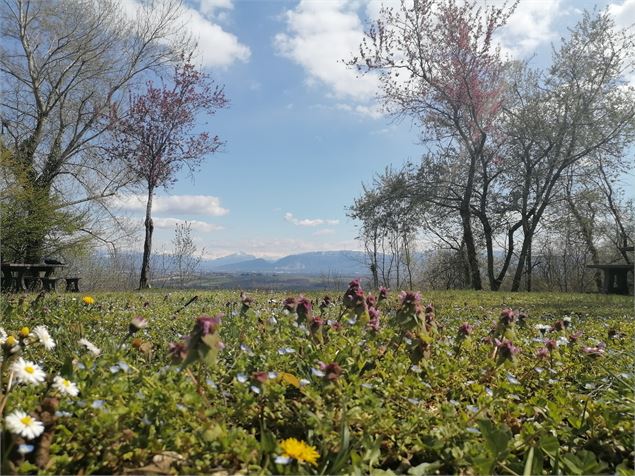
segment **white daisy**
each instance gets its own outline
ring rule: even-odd
[[[16,410],[5,418],[5,426],[10,432],[30,440],[38,437],[44,430],[43,423],[20,410]]]
[[[54,379],[53,388],[59,391],[60,393],[72,396],[74,397],[78,395],[79,391],[77,386],[75,383],[68,380],[60,376],[56,376]]]
[[[7,338],[7,334],[5,330],[2,328],[0,328],[0,345],[3,345],[5,342]]]
[[[42,383],[45,379],[46,375],[39,365],[29,361],[27,361],[20,357],[10,367],[11,372],[13,372],[18,383],[26,383],[37,384]]]
[[[33,334],[35,334],[39,340],[47,350],[52,350],[56,345],[54,341],[50,335],[48,329],[44,326],[40,325],[33,329]]]
[[[81,345],[82,345],[95,356],[99,356],[101,354],[101,350],[92,343],[86,339],[82,338],[77,342]]]

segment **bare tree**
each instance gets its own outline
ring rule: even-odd
[[[108,126],[107,118],[112,107],[126,98],[125,91],[150,71],[156,71],[180,57],[189,45],[179,20],[180,4],[178,0],[144,2],[134,17],[126,16],[119,3],[113,0],[3,0],[0,6],[0,18],[2,22],[2,38],[0,54],[0,76],[3,82],[0,107],[2,118],[2,137],[4,144],[14,152],[11,173],[4,178],[19,188],[31,191],[62,208],[70,208],[112,195],[127,179],[117,167],[103,160],[99,139]],[[42,257],[46,233],[30,235],[24,259],[37,260]],[[27,221],[30,211],[25,210]]]
[[[191,277],[198,268],[202,259],[204,253],[204,249],[199,252],[198,248],[192,237],[191,230],[191,223],[186,221],[183,223],[177,223],[175,227],[174,234],[172,241],[172,250],[171,255],[175,270],[179,280],[180,287],[184,287],[185,280]]]

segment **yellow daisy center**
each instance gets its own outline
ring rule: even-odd
[[[29,335],[30,331],[31,330],[27,327],[23,327],[20,331],[20,335],[24,337],[27,337]]]
[[[62,385],[65,387],[69,387],[70,385],[70,381],[66,379],[65,378],[62,382]]]
[[[17,341],[15,337],[13,336],[8,336],[6,340],[6,344],[11,347],[17,344]]]
[[[23,425],[28,426],[32,424],[33,422],[33,418],[27,415],[28,416],[26,416],[20,419],[20,421]]]
[[[26,370],[24,371],[30,374],[33,374],[35,371],[34,367],[30,366],[25,366],[24,370]]]

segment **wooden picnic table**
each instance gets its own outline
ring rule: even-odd
[[[0,267],[2,275],[2,288],[11,290],[16,292],[25,291],[29,291],[30,285],[37,285],[39,280],[43,283],[44,290],[48,291],[55,290],[55,284],[51,285],[51,277],[56,270],[68,266],[65,264],[57,264],[37,263],[33,264],[17,263],[2,263]]]

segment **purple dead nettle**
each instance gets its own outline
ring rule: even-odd
[[[499,365],[508,360],[513,361],[516,354],[520,352],[520,349],[514,345],[510,340],[504,338],[501,340],[495,338],[495,344],[497,348],[497,353],[498,357],[497,360],[497,364]]]
[[[287,297],[283,302],[283,310],[289,313],[294,313],[296,310],[296,299],[293,297]]]
[[[311,318],[312,310],[312,304],[310,300],[303,296],[300,296],[297,302],[296,311],[298,318],[298,323],[303,322],[307,322]]]
[[[378,331],[380,327],[379,320],[381,314],[379,310],[374,307],[370,307],[368,310],[369,316],[368,328],[375,332],[377,332]]]
[[[594,347],[586,346],[582,348],[582,352],[591,357],[598,357],[603,356],[606,352],[605,347],[606,347],[604,343],[601,342]]]
[[[383,301],[388,299],[388,295],[389,289],[383,286],[382,285],[379,289],[379,294],[378,298],[379,302]]]
[[[200,332],[202,337],[215,333],[217,329],[221,322],[221,319],[224,315],[221,313],[212,317],[205,315],[198,317],[196,321],[196,325],[195,329]]]
[[[169,343],[168,347],[168,351],[174,364],[178,364],[182,362],[185,358],[187,354],[187,350],[188,346],[186,340],[181,340],[183,341]]]
[[[137,332],[142,329],[146,328],[148,324],[148,320],[145,318],[141,316],[135,316],[131,321],[129,325],[129,334],[133,334]]]
[[[366,298],[366,303],[368,307],[369,308],[378,306],[377,305],[377,298],[371,294],[369,294]]]
[[[347,290],[342,297],[342,301],[343,305],[347,308],[354,308],[358,303],[360,296],[363,296],[363,292],[361,288],[360,281],[359,279],[355,279],[350,282]]]
[[[508,325],[512,324],[516,320],[516,316],[514,312],[511,308],[507,308],[502,311],[500,316],[500,320],[503,324]]]
[[[558,344],[556,340],[554,339],[545,339],[544,344],[545,342],[545,346],[549,351],[550,352],[554,351],[558,346]]]
[[[473,326],[470,324],[466,322],[465,322],[459,327],[458,334],[459,338],[464,338],[472,334],[473,330]]]
[[[320,309],[323,310],[329,307],[333,304],[333,302],[330,296],[326,295],[322,298],[322,299],[319,306]]]
[[[535,355],[537,359],[541,360],[546,359],[549,357],[550,353],[549,349],[546,348],[548,347],[541,347],[541,348],[537,350]]]
[[[323,371],[324,379],[332,382],[337,380],[342,373],[342,369],[337,362],[333,362],[328,364],[322,363],[324,362],[319,362],[319,368],[322,373]]]
[[[576,331],[568,336],[569,344],[572,345],[576,343],[582,335],[583,334],[582,331]]]
[[[318,316],[314,316],[310,319],[309,324],[309,330],[313,333],[319,331],[324,324],[324,320],[320,317]]]

